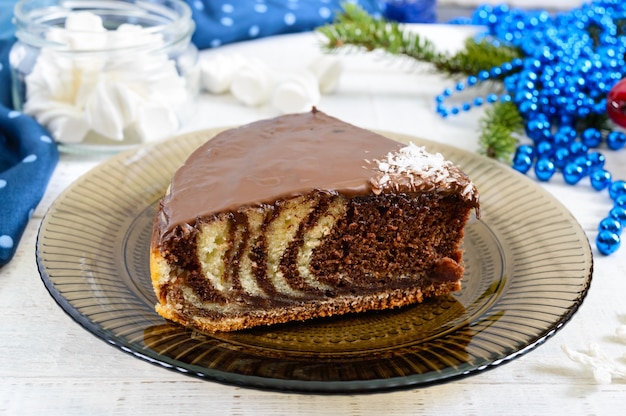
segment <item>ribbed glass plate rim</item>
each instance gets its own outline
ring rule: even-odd
[[[503,240],[503,251],[513,253],[512,258],[503,259],[505,269],[500,286],[489,301],[486,308],[498,303],[500,309],[510,307],[513,313],[512,332],[512,347],[502,347],[504,351],[489,351],[481,358],[472,357],[465,363],[428,372],[364,380],[310,380],[277,378],[217,370],[179,361],[149,348],[139,348],[136,342],[107,328],[106,323],[89,307],[101,300],[89,285],[90,271],[76,266],[82,255],[94,257],[102,245],[115,244],[100,235],[91,235],[88,223],[75,225],[84,228],[85,236],[66,238],[54,227],[55,217],[71,215],[71,209],[85,210],[107,208],[110,215],[119,217],[123,227],[131,227],[133,219],[121,219],[126,211],[138,212],[147,209],[140,204],[149,205],[160,198],[173,170],[199,145],[224,129],[220,128],[190,133],[159,143],[144,145],[112,157],[80,178],[61,194],[49,209],[41,223],[37,239],[36,258],[41,277],[52,297],[69,316],[94,335],[117,348],[138,358],[180,373],[214,381],[275,391],[317,393],[366,393],[419,387],[446,382],[494,368],[527,353],[543,343],[565,325],[579,308],[587,294],[592,279],[593,261],[591,248],[584,232],[573,216],[559,201],[533,181],[500,163],[476,154],[448,145],[390,132],[380,133],[404,143],[411,141],[450,158],[470,175],[481,192],[482,212],[489,215],[485,227],[495,230],[495,239]],[[93,187],[112,182],[110,175],[120,175],[115,179],[129,182],[142,195],[129,195],[116,200],[108,207],[107,194],[119,195],[121,188],[101,189],[102,195],[95,196]],[[513,230],[520,216],[527,217],[529,212],[538,212],[529,228],[515,236],[499,234],[499,230]],[[567,269],[563,274],[563,287],[541,286],[539,280],[560,272],[559,267]],[[504,322],[491,321],[487,322],[468,322],[480,331],[498,331]],[[509,295],[516,290],[523,296],[540,293],[536,301],[540,306],[554,309],[535,311],[532,302]],[[169,158],[171,166],[165,169],[149,161],[155,156]],[[120,297],[119,302],[127,303],[128,315],[132,316],[136,300]],[[48,246],[61,247],[60,255],[48,253]],[[520,201],[520,192],[527,192],[534,197]],[[118,268],[103,258],[103,267]],[[517,275],[531,276],[516,282]],[[67,200],[73,200],[73,206],[68,208]],[[489,187],[481,188],[481,183],[490,183]],[[476,340],[488,344],[489,338]],[[67,293],[81,293],[78,298]],[[493,332],[495,337],[508,336]],[[556,305],[545,305],[553,300]],[[488,345],[479,348],[490,350]],[[136,325],[143,325],[139,318]]]

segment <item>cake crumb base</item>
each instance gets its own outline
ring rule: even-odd
[[[423,302],[427,298],[442,296],[462,289],[459,281],[432,284],[426,287],[416,288],[397,289],[375,294],[355,296],[345,296],[310,302],[302,302],[289,307],[271,308],[263,310],[251,310],[235,314],[222,315],[217,313],[215,317],[202,317],[186,311],[182,305],[178,307],[171,304],[156,304],[156,310],[161,316],[167,319],[202,332],[210,333],[232,331],[261,326],[266,326],[296,321],[305,321],[318,318],[379,310],[392,309]]]

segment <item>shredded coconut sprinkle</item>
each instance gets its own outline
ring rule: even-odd
[[[409,145],[389,154],[381,160],[375,160],[379,174],[372,181],[374,192],[379,194],[384,189],[398,189],[402,187],[409,187],[413,189],[429,190],[436,189],[443,191],[460,188],[462,195],[470,200],[476,196],[476,190],[473,184],[452,162],[445,159],[441,153],[429,153],[424,147],[418,146],[410,142]]]
[[[428,153],[425,148],[416,145],[411,142],[408,146],[403,147],[396,152],[387,154],[386,160],[378,161],[378,168],[381,172],[400,174],[404,173],[419,172],[433,177],[437,177],[442,180],[449,176],[448,169],[454,166],[439,153]]]

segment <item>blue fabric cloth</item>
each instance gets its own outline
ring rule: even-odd
[[[47,131],[32,118],[11,109],[10,76],[8,57],[11,46],[14,42],[13,35],[0,39],[0,267],[6,264],[13,256],[29,219],[44,193],[58,158],[57,149]]]
[[[55,144],[46,130],[31,118],[13,109],[11,97],[11,84],[8,57],[11,46],[15,41],[13,25],[11,21],[13,7],[16,2],[3,0],[0,4],[0,267],[6,264],[14,254],[28,220],[42,197],[58,160],[58,154]],[[201,49],[215,47],[233,42],[280,34],[307,31],[331,21],[346,0],[186,0],[192,10],[196,28],[192,41]],[[371,14],[380,16],[381,8],[378,0],[352,0]]]
[[[308,31],[333,20],[336,13],[341,10],[341,5],[345,3],[355,3],[369,13],[375,16],[381,16],[382,7],[380,0],[201,0],[186,0],[192,10],[193,18],[196,23],[196,30],[192,40],[198,48],[216,47],[228,43],[280,34]]]
[[[13,256],[28,221],[43,195],[58,159],[57,148],[45,129],[31,118],[2,106],[0,112],[0,267],[7,263]]]

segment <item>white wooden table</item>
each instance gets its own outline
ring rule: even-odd
[[[588,297],[569,323],[536,350],[495,369],[445,384],[391,393],[329,396],[267,392],[204,381],[166,370],[137,359],[110,346],[81,327],[62,311],[47,292],[39,276],[35,260],[35,245],[38,226],[43,216],[56,197],[82,174],[107,159],[107,155],[83,156],[63,154],[45,196],[28,225],[15,258],[0,271],[0,415],[48,414],[52,415],[162,414],[299,415],[328,414],[338,415],[495,414],[519,415],[554,414],[622,415],[626,404],[626,380],[616,380],[610,384],[598,384],[591,373],[565,355],[562,346],[585,351],[592,343],[621,365],[625,365],[626,343],[615,335],[616,328],[626,323],[626,246],[613,256],[606,257],[596,253],[594,278]],[[445,120],[433,113],[433,97],[452,82],[439,76],[420,73],[410,64],[376,58],[372,55],[342,55],[345,67],[337,93],[323,97],[319,107],[326,112],[362,127],[403,133],[443,142],[474,151],[477,147],[479,110]],[[260,58],[276,69],[297,69],[321,53],[312,34],[297,34],[224,47],[221,52],[235,51]],[[249,108],[241,106],[230,96],[212,96],[204,94],[200,98],[196,113],[184,132],[210,127],[236,125],[278,114],[271,107]],[[556,178],[544,186],[569,208],[593,242],[598,222],[612,206],[606,193],[598,194],[585,184],[573,187]],[[418,29],[445,48],[455,48],[468,33],[465,28],[432,26]],[[616,177],[626,179],[626,154],[606,151],[609,167]]]

